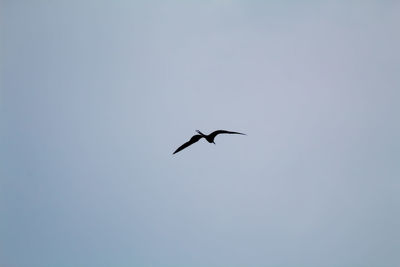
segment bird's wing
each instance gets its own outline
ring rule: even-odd
[[[218,130],[213,132],[208,136],[212,137],[213,140],[218,134],[236,134],[245,135],[247,134],[237,132],[222,130]]]
[[[195,143],[203,137],[200,135],[194,135],[190,140],[182,145],[178,148],[176,150],[173,154],[174,154],[193,144]]]

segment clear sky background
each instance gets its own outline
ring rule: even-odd
[[[2,0],[0,8],[1,52],[0,135],[0,265],[5,267],[194,266],[361,266],[365,267],[400,266],[400,1],[31,1]],[[248,136],[217,136],[215,146],[202,140],[175,155],[171,153],[194,134],[196,129],[208,133],[219,128],[243,132]]]

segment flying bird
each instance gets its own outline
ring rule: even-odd
[[[217,135],[220,134],[236,134],[245,135],[245,134],[237,132],[223,130],[219,130],[215,131],[208,135],[203,134],[203,133],[198,130],[195,131],[199,134],[192,136],[190,140],[182,145],[178,148],[176,150],[173,154],[174,154],[197,142],[198,141],[202,138],[204,138],[210,143],[211,143],[215,144],[214,140]]]

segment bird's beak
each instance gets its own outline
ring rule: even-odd
[[[212,143],[215,145],[215,142]]]

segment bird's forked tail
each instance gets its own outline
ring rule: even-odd
[[[206,137],[206,135],[204,135],[201,131],[197,130],[195,131],[200,134],[202,137]]]

